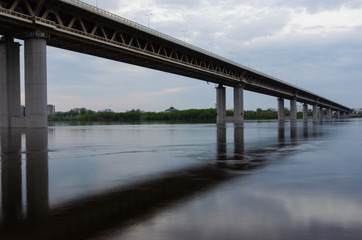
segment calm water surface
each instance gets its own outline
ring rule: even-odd
[[[282,129],[276,121],[246,122],[243,128],[235,128],[232,124],[223,128],[218,128],[213,124],[150,124],[128,125],[53,126],[46,130],[1,130],[1,162],[0,239],[189,239],[362,239],[362,120],[346,120],[346,121],[318,124],[298,122],[295,128],[286,123]]]

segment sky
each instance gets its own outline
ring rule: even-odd
[[[351,108],[362,108],[362,0],[300,0],[296,1],[284,0],[270,0],[266,1],[256,0],[185,0],[181,1],[167,0],[83,0],[98,7],[196,46],[273,76]],[[66,111],[79,106],[94,110],[111,109],[115,111],[125,111],[133,109],[140,109],[144,111],[162,111],[172,106],[178,109],[203,108],[215,108],[216,96],[215,85],[198,80],[77,53],[55,48],[47,47],[48,79],[48,103],[55,105],[57,111]],[[277,98],[247,91],[244,91],[244,110],[277,108]],[[233,89],[227,87],[227,108],[233,109]],[[285,101],[285,106],[289,108],[289,101]]]

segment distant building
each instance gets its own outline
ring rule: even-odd
[[[165,110],[165,112],[169,112],[178,111],[178,109],[177,109],[172,106],[171,107]]]
[[[105,109],[104,110],[100,110],[97,112],[114,112],[110,109]]]
[[[297,105],[297,112],[303,112],[303,105]]]
[[[55,114],[55,105],[48,104],[47,107],[48,116],[49,115],[51,115]]]

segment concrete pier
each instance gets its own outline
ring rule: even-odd
[[[308,106],[309,105],[305,104],[303,106],[303,122],[308,122]]]
[[[331,108],[327,108],[327,119],[328,121],[332,121],[332,109]]]
[[[38,128],[47,127],[47,76],[46,53],[46,37],[44,33],[35,32],[30,34],[29,38],[25,39],[24,43],[25,47],[25,95],[26,117],[26,127],[34,127]]]
[[[318,106],[319,105],[315,104],[313,106],[313,120],[314,122],[318,120]]]
[[[236,126],[241,125],[244,123],[244,119],[243,102],[243,87],[244,86],[240,85],[236,87],[234,87],[234,125]]]
[[[323,107],[320,107],[319,110],[319,120],[322,121],[323,121],[324,114],[323,109]]]
[[[226,96],[225,87],[223,87],[220,83],[216,89],[217,94],[216,95],[217,120],[217,124],[221,125],[226,124]]]
[[[19,50],[20,44],[16,42],[11,38],[3,37],[0,43],[0,127],[21,127],[19,121],[20,116],[21,118],[20,85],[20,61]]]
[[[296,123],[297,121],[297,102],[295,98],[293,99],[291,99],[290,102],[290,119],[291,123]]]
[[[280,123],[284,123],[284,99],[282,98],[278,98],[278,122]]]

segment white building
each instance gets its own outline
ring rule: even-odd
[[[55,105],[48,104],[47,107],[48,116],[49,115],[51,115],[55,114]]]

